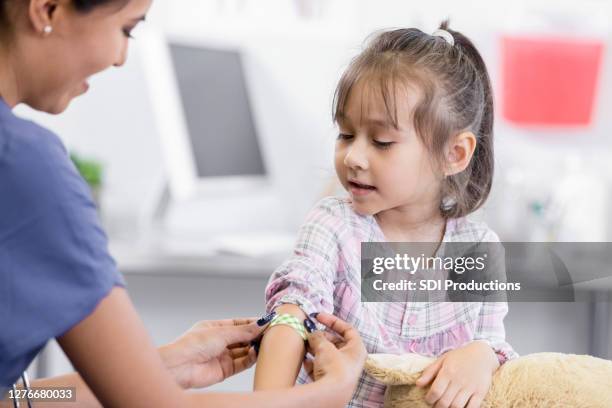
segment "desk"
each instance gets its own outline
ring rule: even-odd
[[[290,254],[286,253],[254,257],[217,253],[204,249],[192,252],[180,252],[161,246],[139,245],[132,245],[125,243],[112,243],[110,249],[111,253],[114,257],[122,274],[136,274],[186,276],[209,276],[266,278],[270,276],[274,269]]]

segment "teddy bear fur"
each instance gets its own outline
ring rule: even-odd
[[[517,408],[521,407],[538,408],[550,407],[561,408],[612,408],[612,361],[601,359],[586,355],[576,355],[556,353],[537,353],[511,360],[500,367],[494,375],[491,387],[483,403],[481,408]],[[434,359],[414,354],[395,355],[383,354],[371,354],[366,363],[366,372],[371,376],[388,385],[384,404],[384,408],[427,408],[431,406],[423,400],[427,390],[414,386],[421,373]]]

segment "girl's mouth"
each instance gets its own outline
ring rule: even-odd
[[[368,194],[376,190],[376,187],[370,185],[364,184],[354,181],[349,180],[348,183],[350,192],[354,195],[359,196],[363,196]]]

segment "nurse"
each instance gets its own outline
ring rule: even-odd
[[[193,406],[208,407],[259,407],[344,406],[355,388],[365,357],[365,350],[355,330],[344,322],[330,315],[319,315],[319,321],[339,334],[342,341],[335,346],[319,332],[308,338],[314,358],[313,383],[285,390],[241,394],[185,393],[183,389],[210,385],[251,366],[256,359],[249,342],[259,336],[269,319],[240,319],[200,323],[174,342],[159,349],[154,347],[125,290],[124,282],[107,250],[107,239],[101,228],[87,187],[76,171],[59,139],[47,130],[15,116],[11,108],[22,103],[40,111],[56,114],[64,111],[73,98],[88,90],[87,78],[111,66],[119,67],[124,63],[131,31],[145,16],[152,0],[0,0],[0,397],[4,395],[50,338],[56,339],[79,373],[35,382],[36,387],[76,386],[77,402],[83,405],[163,407]]]

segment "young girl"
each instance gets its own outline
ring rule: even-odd
[[[293,255],[272,275],[266,290],[267,309],[278,314],[291,314],[303,321],[308,313],[330,312],[353,324],[359,331],[370,353],[416,353],[440,358],[423,373],[417,385],[430,387],[425,400],[436,407],[478,407],[489,388],[493,372],[507,360],[517,355],[505,341],[503,320],[507,312],[507,303],[396,302],[366,303],[360,299],[360,243],[372,241],[435,242],[479,242],[498,241],[498,236],[483,223],[465,218],[484,203],[490,191],[493,173],[493,103],[491,85],[485,64],[470,40],[444,23],[432,36],[415,29],[402,29],[380,33],[349,66],[337,87],[334,104],[334,121],[340,126],[335,158],[336,172],[349,198],[328,197],[318,203],[302,226]],[[255,379],[255,389],[288,387],[294,384],[305,353],[304,344],[297,331],[285,324],[268,329],[261,344]],[[349,407],[381,407],[385,387],[363,374]],[[298,382],[308,382],[308,373],[302,371]]]

